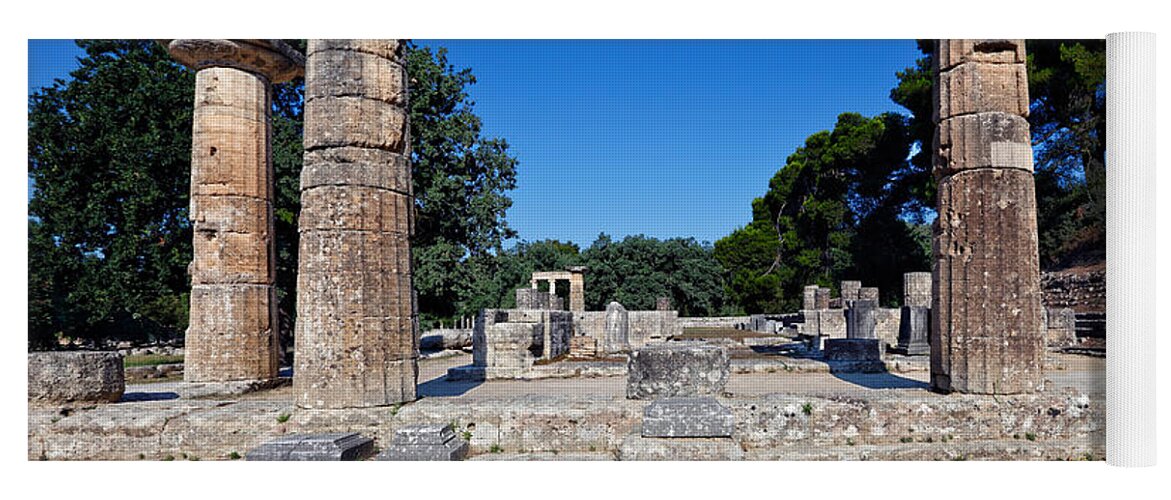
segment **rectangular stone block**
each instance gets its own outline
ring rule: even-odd
[[[306,71],[305,101],[325,97],[354,95],[378,100],[397,105],[406,105],[406,72],[404,67],[400,65],[401,59],[397,57],[391,58],[347,49],[343,50],[319,50],[307,60]]]
[[[346,461],[361,460],[374,452],[373,439],[364,437],[356,433],[325,433],[323,434],[293,435],[281,437],[266,443],[246,453],[246,460],[251,461]]]
[[[30,404],[95,403],[110,403],[119,401],[125,390],[125,379],[122,356],[119,352],[69,351],[65,352],[28,352],[28,400]]]
[[[882,351],[879,339],[868,339],[855,338],[851,339],[829,339],[825,341],[823,359],[830,361],[880,361],[882,357]]]
[[[1022,64],[1026,63],[1025,46],[1025,40],[1021,39],[942,39],[938,41],[936,56],[938,57],[939,69],[945,70],[964,63],[972,62],[996,64]]]
[[[846,337],[853,339],[877,339],[875,330],[877,322],[875,315],[876,309],[878,309],[877,302],[872,300],[858,300],[853,303],[851,308],[845,311],[846,319]]]
[[[936,262],[934,266],[939,291],[935,309],[932,313],[932,383],[938,390],[986,394],[1007,394],[1036,391],[1043,384],[1042,367],[1043,339],[1035,193],[1032,174],[1021,170],[997,169],[965,171],[940,181],[938,193],[940,212],[934,240]]]
[[[376,460],[420,461],[451,461],[462,460],[466,457],[469,450],[469,443],[455,433],[450,424],[413,424],[397,430],[391,442],[383,452],[379,454]]]
[[[392,152],[404,152],[407,146],[408,118],[406,111],[400,106],[377,100],[358,97],[344,96],[318,98],[305,103],[304,148],[308,151],[329,147],[359,147],[380,149]]]
[[[269,135],[267,123],[236,119],[214,115],[193,123],[192,144],[191,193],[199,195],[232,195],[268,199],[272,199],[272,183],[274,176],[270,162]]]
[[[968,114],[991,112],[1002,112],[1027,117],[1029,110],[1028,85],[1025,64],[1005,64],[965,63],[946,71],[940,72],[934,89],[935,109],[935,120],[938,124],[945,119]]]
[[[830,308],[831,291],[829,288],[819,287],[815,293],[815,308],[821,310],[831,309]]]
[[[242,380],[263,380],[277,377],[279,357],[276,324],[276,289],[270,285],[236,284],[192,285],[189,327],[186,336],[184,377],[187,382],[220,382]]]
[[[934,140],[934,174],[938,177],[954,174],[963,170],[981,168],[1011,168],[1033,172],[1034,166],[1029,125],[1026,119],[1018,115],[1001,112],[987,112],[959,116],[941,120],[936,129]]]
[[[411,182],[411,166],[407,155],[378,149],[351,147],[322,149],[306,152],[300,178],[301,191],[320,186],[364,186],[389,190],[409,195],[413,193]]]
[[[804,286],[803,293],[803,301],[802,310],[816,310],[817,306],[816,299],[817,291],[819,287],[815,285]]]
[[[344,50],[370,54],[389,59],[402,59],[406,41],[397,39],[309,39],[307,45],[306,56],[314,55],[320,52],[334,50]]]
[[[930,348],[928,343],[930,324],[930,308],[921,306],[902,306],[896,351],[904,355],[917,356],[930,354]]]
[[[840,285],[841,297],[843,301],[843,307],[847,307],[846,302],[856,300],[860,297],[858,295],[862,286],[861,281],[841,281]]]
[[[645,408],[641,431],[642,437],[684,438],[731,437],[735,427],[735,420],[731,410],[723,406],[715,398],[672,397],[654,401]]]
[[[628,361],[628,377],[626,395],[627,399],[650,399],[681,396],[711,396],[722,395],[730,372],[730,359],[726,349],[708,344],[685,342],[673,342],[665,344],[652,345],[631,352]]]
[[[302,209],[298,223],[300,231],[323,230],[368,231],[409,235],[411,214],[414,209],[414,202],[412,197],[401,193],[372,187],[352,186],[321,186],[303,190],[301,194],[302,200]]]

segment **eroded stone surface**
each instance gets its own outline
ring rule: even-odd
[[[632,352],[629,359],[626,395],[628,399],[649,399],[682,396],[716,396],[722,394],[730,371],[730,358],[725,348],[699,343],[672,342],[668,344],[652,345]]]
[[[463,460],[467,455],[470,448],[468,442],[456,434],[450,424],[413,424],[401,428],[397,430],[393,439],[383,452],[378,455],[377,460],[436,461],[452,461]]]
[[[696,438],[731,437],[735,427],[734,417],[731,411],[714,398],[674,397],[654,401],[645,408],[640,435],[646,437],[673,438]]]
[[[68,351],[64,352],[28,352],[28,400],[30,404],[38,405],[93,402],[103,403],[116,402],[122,397],[125,389],[123,358],[118,352],[97,352]]]
[[[247,461],[346,461],[359,460],[373,453],[373,440],[355,433],[328,433],[324,434],[292,435],[282,437],[266,443],[246,453]]]

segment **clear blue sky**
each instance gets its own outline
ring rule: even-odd
[[[751,220],[750,201],[764,192],[770,179],[809,134],[832,127],[839,113],[856,111],[866,115],[905,111],[888,99],[898,71],[912,65],[919,53],[913,40],[651,41],[568,40],[562,41],[452,40],[418,40],[421,45],[447,47],[449,62],[458,68],[471,67],[478,81],[469,89],[486,135],[505,138],[521,164],[507,220],[524,240],[561,239],[587,246],[602,232],[618,237],[639,233],[662,238],[680,236],[713,242]],[[69,75],[80,52],[68,41],[29,41],[29,92]]]

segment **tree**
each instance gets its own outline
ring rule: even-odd
[[[771,180],[766,195],[753,201],[753,222],[716,243],[715,255],[732,275],[729,293],[748,312],[777,312],[799,308],[803,286],[813,284],[834,288],[842,279],[859,279],[871,286],[878,286],[887,302],[893,301],[901,288],[902,272],[927,269],[927,257],[913,227],[902,215],[916,206],[906,188],[915,170],[906,160],[911,141],[905,117],[890,113],[869,119],[853,112],[840,115],[833,130],[813,133]]]

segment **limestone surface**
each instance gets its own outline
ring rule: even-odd
[[[323,434],[291,435],[278,438],[247,452],[245,460],[252,461],[349,461],[362,459],[373,453],[373,439],[362,436],[356,433],[327,433]]]
[[[656,400],[645,408],[640,435],[644,437],[675,438],[694,438],[731,437],[735,427],[735,420],[731,410],[719,403],[714,397],[674,397]]]
[[[28,352],[28,402],[35,405],[94,402],[98,403],[117,402],[124,394],[125,384],[122,355],[117,352],[91,352],[70,351],[66,352]]]
[[[633,351],[628,359],[628,375],[626,393],[627,399],[651,399],[682,396],[717,396],[723,394],[730,370],[730,358],[725,348],[700,343],[672,342],[667,344],[652,345]]]
[[[456,434],[450,424],[413,424],[401,428],[397,430],[393,439],[383,452],[378,455],[377,460],[434,461],[452,461],[463,460],[467,455],[470,447],[468,442]]]

